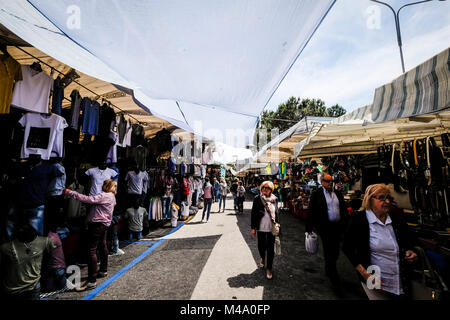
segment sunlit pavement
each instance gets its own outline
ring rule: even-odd
[[[338,296],[332,291],[323,269],[323,256],[321,250],[315,255],[307,254],[304,245],[304,222],[299,218],[289,213],[281,214],[282,236],[281,240],[282,256],[275,256],[273,269],[274,275],[272,280],[265,279],[265,271],[257,266],[259,259],[256,240],[250,236],[250,212],[252,203],[251,198],[244,203],[244,214],[237,214],[233,209],[233,201],[230,197],[227,201],[227,208],[224,213],[218,213],[218,203],[213,203],[210,218],[206,224],[201,222],[202,210],[184,222],[179,220],[177,228],[172,228],[168,225],[153,231],[143,239],[137,242],[122,241],[120,246],[125,252],[124,256],[109,256],[108,277],[97,280],[97,289],[81,292],[67,292],[47,297],[47,299],[92,300],[104,299],[139,300],[205,300],[209,299],[228,300],[289,300],[294,299],[307,300],[366,299],[352,266],[341,252],[338,264],[338,270],[342,278],[343,294]],[[83,281],[87,275],[87,266],[82,271]]]

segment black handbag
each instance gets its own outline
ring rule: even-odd
[[[445,284],[437,272],[433,268],[424,250],[420,247],[415,247],[414,250],[418,255],[419,259],[418,268],[417,267],[412,270],[413,275],[411,283],[411,300],[443,300],[447,294],[448,290]]]

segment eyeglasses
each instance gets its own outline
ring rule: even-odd
[[[334,181],[332,180],[321,180],[324,182],[328,183],[332,183]]]
[[[372,198],[374,198],[380,201],[385,202],[386,200],[390,200],[388,201],[391,202],[395,199],[389,195],[381,195],[379,196],[372,196]]]

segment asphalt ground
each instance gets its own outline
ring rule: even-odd
[[[304,242],[304,223],[300,218],[289,213],[283,213],[280,218],[282,229],[281,247],[282,254],[274,259],[273,271],[274,275],[272,280],[266,280],[264,270],[258,267],[259,257],[256,240],[250,236],[250,213],[252,202],[249,198],[244,204],[244,214],[236,214],[233,208],[233,201],[230,197],[227,201],[227,208],[224,213],[218,213],[218,203],[213,203],[210,218],[206,224],[201,222],[202,210],[185,221],[178,221],[178,228],[172,228],[167,224],[149,233],[145,238],[135,242],[124,241],[120,242],[120,248],[126,252],[123,256],[109,256],[108,277],[97,279],[97,288],[82,292],[65,292],[46,297],[50,300],[248,300],[367,300],[353,268],[347,258],[341,252],[338,262],[338,269],[342,282],[343,292],[341,296],[334,293],[324,273],[323,256],[320,244],[318,253],[313,255],[306,252]],[[87,279],[87,266],[81,269],[82,282]]]

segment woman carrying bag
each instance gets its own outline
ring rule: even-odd
[[[278,225],[279,227],[278,206],[278,199],[272,194],[274,187],[273,183],[269,181],[264,181],[260,187],[260,195],[256,196],[253,202],[251,214],[251,234],[254,239],[257,233],[258,249],[261,257],[259,266],[263,268],[266,263],[266,278],[270,280],[273,275],[272,266],[273,264],[275,240],[278,235],[275,236],[272,231]]]

